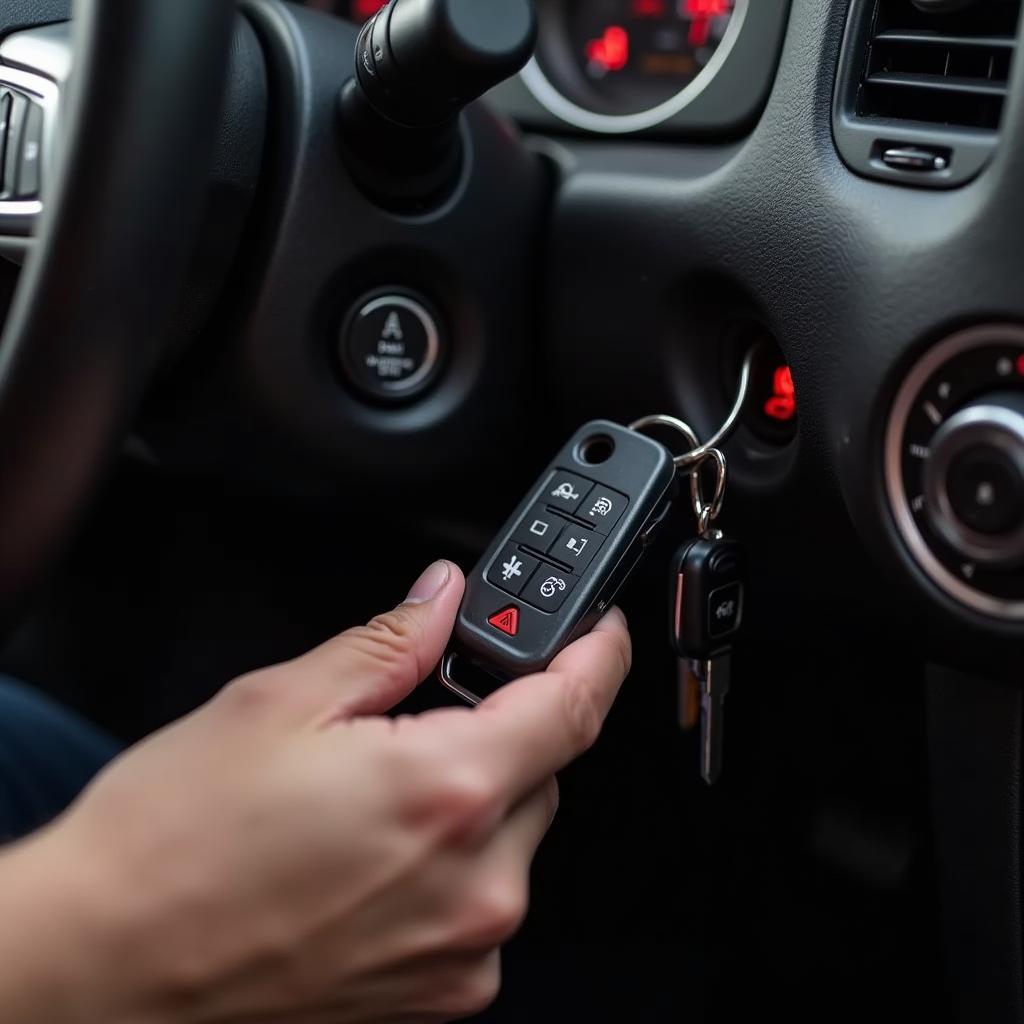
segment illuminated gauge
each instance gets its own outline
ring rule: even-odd
[[[571,124],[590,131],[623,133],[655,127],[681,111],[703,91],[728,56],[742,25],[749,0],[550,0],[546,3],[539,4],[540,40],[536,57],[523,72],[523,79],[537,100],[552,113]]]

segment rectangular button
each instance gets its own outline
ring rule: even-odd
[[[513,542],[530,548],[544,555],[556,541],[566,521],[545,509],[543,505],[537,504],[530,509],[517,526],[511,537]]]
[[[522,599],[532,605],[546,612],[555,612],[559,610],[576,585],[577,579],[563,570],[542,563],[521,593]]]
[[[556,543],[547,551],[552,557],[572,567],[574,574],[579,575],[585,571],[600,548],[605,538],[594,531],[571,523],[561,533]]]
[[[0,89],[0,194],[3,194],[3,170],[5,162],[4,158],[7,142],[12,96],[9,91]]]
[[[486,573],[486,577],[489,582],[512,595],[518,595],[531,574],[540,563],[537,559],[519,551],[516,545],[509,543],[504,546]]]
[[[43,130],[43,108],[37,104],[31,103],[25,121],[22,139],[20,168],[18,174],[16,197],[21,199],[36,198],[40,190],[40,168],[42,160]]]
[[[597,483],[575,514],[582,520],[591,524],[599,533],[609,534],[623,514],[628,504],[628,498],[616,491]]]
[[[17,93],[12,93],[12,102],[7,135],[7,143],[2,173],[2,187],[0,191],[8,196],[17,195],[17,176],[20,163],[23,128],[29,105],[27,98]]]
[[[574,474],[559,469],[551,479],[540,499],[543,503],[566,513],[576,513],[591,491],[594,486],[593,482]]]

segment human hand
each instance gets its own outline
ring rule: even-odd
[[[120,757],[57,823],[0,859],[0,899],[32,904],[35,933],[12,944],[0,926],[0,957],[22,980],[21,989],[0,993],[0,1018],[36,987],[46,989],[46,1003],[21,1002],[33,1021],[219,1022],[254,1019],[355,1024],[446,1021],[476,1012],[491,1002],[500,987],[499,947],[517,930],[527,910],[529,866],[554,814],[558,796],[552,775],[593,744],[630,664],[630,643],[624,619],[616,609],[556,659],[546,672],[511,683],[475,709],[445,709],[396,720],[383,716],[433,670],[447,644],[465,584],[459,569],[444,561],[429,568],[401,606],[293,661],[245,676],[229,685],[209,704]],[[41,964],[31,953],[41,944],[48,946]]]

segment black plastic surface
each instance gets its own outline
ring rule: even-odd
[[[470,102],[518,71],[531,56],[538,28],[532,0],[489,0],[485,8],[475,0],[393,0],[361,29],[355,55],[355,74],[366,96],[381,114],[400,125],[417,126],[438,124],[453,118]]]
[[[34,258],[25,269],[3,336],[0,366],[0,560],[0,609],[7,610],[53,555],[82,510],[140,398],[143,383],[152,370],[197,237],[219,109],[234,10],[228,0],[137,0],[130,5],[95,0],[82,6],[76,28],[79,62],[66,115],[70,135],[47,198],[47,208]],[[154,111],[158,111],[160,131],[154,131]]]
[[[494,676],[494,684],[544,669],[564,646],[590,629],[609,604],[642,553],[645,527],[660,509],[675,480],[675,467],[667,450],[656,442],[605,420],[583,425],[554,457],[467,578],[467,590],[457,618],[453,647],[457,667],[464,659]],[[538,505],[567,527],[551,549],[546,537],[525,539],[522,547],[510,538],[521,536]],[[581,445],[593,437],[610,438],[614,448],[609,458],[597,466],[581,459]],[[518,575],[518,555],[542,559],[531,580],[502,580],[501,563],[505,558],[506,576]],[[500,619],[497,626],[488,621],[511,608],[516,609],[515,629]],[[595,518],[606,520],[602,531],[589,532]],[[591,561],[587,549],[592,544],[598,549]],[[571,548],[562,543],[563,537],[575,542]],[[549,582],[547,594],[538,588]]]
[[[1000,686],[977,676],[933,667],[929,671],[927,713],[932,809],[947,969],[958,1020],[969,1024],[1020,1024],[1024,1019],[1024,989],[1021,900],[1021,756],[1022,700],[1019,686]]]

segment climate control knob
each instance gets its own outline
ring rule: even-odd
[[[909,557],[945,595],[972,610],[1003,621],[1024,625],[1024,326],[1006,323],[975,326],[953,335],[926,352],[910,370],[896,396],[886,432],[885,453],[886,490],[892,517]]]
[[[949,544],[968,558],[996,565],[1012,566],[1024,559],[1024,393],[1010,392],[975,400],[947,419],[933,436],[923,475],[925,506],[933,527]]]

